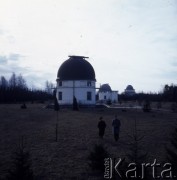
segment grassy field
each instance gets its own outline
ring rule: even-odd
[[[30,152],[31,156],[34,174],[40,179],[45,180],[72,179],[95,179],[91,170],[88,165],[88,156],[95,144],[102,144],[105,146],[111,157],[125,157],[130,151],[130,145],[134,131],[135,119],[137,123],[137,133],[139,137],[143,136],[141,143],[143,150],[148,153],[148,158],[151,163],[155,157],[160,162],[165,161],[166,154],[165,147],[170,145],[169,141],[177,120],[176,119],[176,114],[169,111],[153,111],[150,113],[145,113],[137,109],[127,109],[126,113],[119,109],[106,109],[102,110],[94,109],[82,109],[77,112],[66,109],[59,110],[58,123],[58,142],[55,142],[55,129],[57,114],[54,110],[43,108],[44,104],[27,104],[27,109],[21,109],[19,104],[11,104],[9,105],[0,105],[0,179],[4,178],[11,164],[11,156],[17,147],[22,136],[24,137],[25,145]],[[116,143],[113,138],[111,123],[116,113],[121,122],[120,140]],[[104,138],[103,140],[99,139],[98,134],[97,124],[100,116],[103,116],[107,126]]]

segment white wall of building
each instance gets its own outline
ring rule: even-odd
[[[98,94],[99,100],[104,101],[111,100],[113,102],[118,102],[118,92],[116,91],[110,91],[112,92],[108,91],[106,92],[99,92]]]
[[[73,102],[73,96],[75,96],[77,100],[78,104],[89,105],[94,105],[96,101],[95,100],[95,81],[88,81],[79,80],[75,81],[62,81],[62,85],[58,80],[57,85],[57,97],[59,104],[64,105],[71,105]],[[91,94],[91,98],[89,101],[87,97],[87,92],[90,92]],[[60,101],[59,95],[60,91],[62,94],[62,98]]]
[[[129,96],[134,95],[135,95],[135,90],[126,90],[125,88],[125,94],[127,95],[131,95]]]
[[[118,91],[112,91],[112,102],[118,102]]]

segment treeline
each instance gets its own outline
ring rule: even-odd
[[[168,86],[170,85],[165,85],[163,91],[163,99],[166,101],[176,102],[177,104],[177,86],[176,86],[172,84],[173,85]]]
[[[44,102],[45,100],[52,99],[53,97],[52,93],[48,91],[44,90],[32,89],[28,88],[26,81],[21,74],[17,75],[14,73],[13,72],[11,76],[8,80],[3,76],[0,77],[0,103],[14,103],[25,102],[29,101],[33,103],[35,101],[40,102]],[[49,83],[48,84],[49,86]]]
[[[163,92],[157,93],[138,93],[132,96],[129,96],[125,94],[120,94],[119,97],[119,101],[133,101],[131,100],[138,101],[144,101],[144,100],[160,102],[162,101],[167,102],[176,102],[177,104],[177,86],[172,84],[173,85],[165,85],[162,91]]]

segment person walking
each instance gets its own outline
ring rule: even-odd
[[[113,132],[115,141],[118,141],[119,137],[120,128],[121,124],[119,118],[118,120],[117,115],[115,115],[115,119],[113,119],[112,124],[113,128]]]
[[[99,120],[101,121],[99,121],[97,126],[99,130],[99,137],[102,138],[103,138],[105,132],[106,124],[104,120],[103,121],[103,117],[100,117]]]

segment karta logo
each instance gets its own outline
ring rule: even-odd
[[[113,158],[105,158],[104,164],[105,166],[104,178],[106,179],[110,179],[116,175],[123,179],[124,178],[130,178],[134,179],[137,178],[144,179],[146,174],[145,172],[148,170],[149,174],[148,175],[152,177],[154,179],[160,179],[158,178],[169,179],[175,178],[177,177],[173,172],[173,168],[171,163],[166,163],[162,164],[158,163],[156,159],[151,163],[144,163],[138,164],[133,162],[131,163],[125,163],[125,159],[117,158],[111,159]],[[122,167],[124,167],[124,169],[122,172]]]

